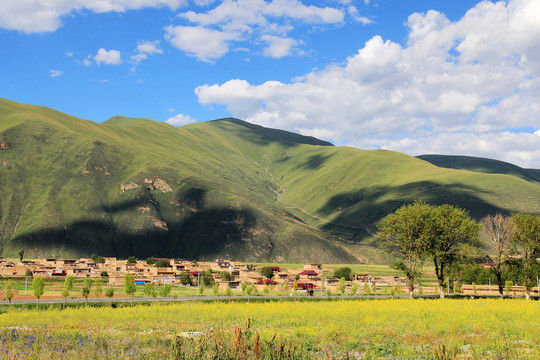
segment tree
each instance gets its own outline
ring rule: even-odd
[[[137,262],[137,260],[135,256],[131,256],[127,258],[127,264],[136,264]]]
[[[131,297],[131,306],[133,306],[133,296],[136,291],[136,286],[135,282],[134,275],[130,274],[125,274],[124,277],[124,292]]]
[[[156,263],[156,259],[153,257],[148,257],[145,262],[146,262],[146,264],[150,265],[154,265]]]
[[[155,302],[155,298],[157,295],[154,284],[151,282],[149,282],[145,284],[144,291],[145,296],[150,297],[150,296],[154,298],[154,302]]]
[[[19,258],[22,263],[23,260],[25,251],[24,250],[20,250],[22,251],[19,251],[18,256],[19,254]]]
[[[91,277],[87,276],[83,281],[83,286],[81,291],[82,295],[85,299],[86,301],[86,305],[88,302],[88,297],[90,293],[93,283],[93,281]]]
[[[85,298],[86,301],[86,305],[88,302],[88,297],[90,293],[90,288],[89,288],[85,286],[83,286],[82,290],[81,288],[81,293],[84,298]]]
[[[93,280],[90,276],[88,276],[84,278],[83,283],[83,287],[88,287],[86,288],[91,289],[93,285],[94,281]]]
[[[245,293],[248,286],[249,285],[245,282],[247,281],[242,281],[241,284],[241,289],[243,293]]]
[[[10,307],[14,295],[14,291],[13,291],[11,286],[11,282],[12,281],[8,280],[6,285],[5,292],[5,299],[9,301]]]
[[[160,287],[159,293],[161,298],[162,296],[163,298],[168,297],[172,289],[172,286],[169,284],[165,284],[164,286]]]
[[[293,288],[294,292],[297,292],[298,288],[298,286],[297,279],[294,279]]]
[[[225,291],[225,295],[227,296],[231,296],[232,295],[232,291],[230,286],[228,284]]]
[[[171,267],[171,265],[169,259],[160,259],[156,261],[154,265],[156,267]]]
[[[101,282],[96,279],[94,282],[95,285],[94,290],[94,295],[97,297],[95,298],[99,298],[101,294],[103,291],[101,284]]]
[[[429,247],[432,242],[428,232],[428,225],[431,221],[432,215],[432,208],[428,205],[422,202],[416,202],[409,205],[403,206],[382,220],[378,225],[378,236],[381,240],[381,245],[400,260],[392,267],[404,273],[407,279],[410,297],[414,297],[414,291],[415,285],[421,277],[423,264],[429,249]]]
[[[181,272],[179,275],[179,280],[182,285],[192,285],[193,281],[193,277],[187,272]]]
[[[213,295],[216,296],[218,295],[219,291],[219,286],[216,282],[213,286]]]
[[[337,279],[345,278],[346,281],[351,281],[352,279],[353,274],[351,268],[349,267],[342,267],[334,271],[334,277]]]
[[[67,275],[64,282],[64,288],[68,290],[69,292],[72,288],[73,286],[74,277],[70,275]]]
[[[273,275],[273,271],[271,267],[267,266],[264,266],[260,271],[261,276],[263,276],[267,278],[267,279],[271,279]]]
[[[37,309],[39,306],[39,301],[40,297],[44,294],[44,279],[42,276],[38,275],[33,278],[32,284],[33,290],[33,295],[37,298],[36,307]]]
[[[211,270],[207,270],[200,273],[200,280],[201,284],[205,287],[211,287],[214,283],[214,279]]]
[[[499,291],[499,295],[503,298],[504,282],[502,275],[502,265],[507,259],[507,255],[509,248],[513,241],[516,230],[515,223],[511,217],[506,217],[499,213],[494,216],[489,215],[481,220],[481,224],[491,243],[494,247],[495,253],[491,269],[497,280]]]
[[[67,299],[69,296],[70,290],[72,289],[73,285],[74,277],[69,275],[70,276],[66,276],[64,283],[64,287],[62,290],[61,294],[64,299],[64,307],[65,307],[67,303]]]
[[[235,277],[231,272],[227,271],[222,271],[221,273],[220,271],[220,276],[223,281],[234,281],[235,279]]]
[[[345,279],[346,278],[342,277],[339,282],[339,284],[337,288],[337,292],[338,292],[343,296],[345,292],[346,288]]]
[[[110,288],[112,287],[105,289],[105,294],[107,298],[109,298],[110,305],[112,302],[112,298],[114,295],[114,288]]]
[[[533,284],[533,275],[535,271],[538,271],[539,264],[536,258],[540,257],[540,216],[536,216],[528,214],[515,214],[513,218],[516,227],[516,231],[514,237],[515,242],[520,246],[522,258],[522,280],[526,290],[526,298],[530,300],[530,289]]]
[[[474,220],[470,218],[467,211],[447,204],[439,206],[433,206],[432,211],[433,215],[428,229],[430,241],[429,248],[429,253],[435,265],[435,271],[439,286],[440,292],[440,297],[444,299],[444,280],[445,268],[453,264],[462,255],[461,250],[467,246],[479,246],[478,242],[478,236],[480,228],[478,223]]]
[[[92,261],[94,261],[94,263],[101,263],[101,264],[105,263],[105,261],[104,257],[96,255],[97,254],[92,254],[91,257]]]
[[[351,289],[351,293],[354,295],[356,294],[359,288],[359,285],[356,283],[354,283]]]

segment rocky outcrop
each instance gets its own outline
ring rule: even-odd
[[[129,183],[121,184],[120,187],[123,194],[126,190],[130,190],[135,189],[139,187],[140,186],[135,183],[131,182]]]
[[[173,191],[171,187],[163,180],[158,177],[154,177],[152,178],[148,178],[144,179],[144,183],[149,185],[147,187],[151,190],[158,190],[164,193],[172,192]]]

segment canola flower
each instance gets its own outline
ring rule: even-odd
[[[537,320],[540,308],[539,302],[516,299],[460,300],[387,299],[381,300],[302,301],[205,303],[197,302],[166,305],[117,308],[54,309],[41,311],[14,309],[0,315],[0,358],[51,359],[71,358],[124,359],[172,359],[189,358],[189,354],[203,358],[212,354],[229,358],[272,358],[276,351],[283,351],[283,358],[344,359],[405,359],[450,358],[504,359],[508,358],[531,359],[540,358],[540,325]],[[243,331],[240,342],[244,347],[248,357],[234,357],[236,353],[232,345],[236,329]],[[255,333],[261,343],[256,346]],[[181,334],[196,334],[193,338]]]

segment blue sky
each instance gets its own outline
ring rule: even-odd
[[[145,117],[178,125],[232,116],[267,126],[319,137],[339,145],[348,145],[366,149],[390,149],[414,155],[434,153],[480,156],[504,160],[526,167],[540,168],[540,6],[538,0],[476,1],[329,0],[323,1],[294,0],[3,0],[0,12],[0,97],[20,102],[47,106],[81,118],[100,122],[116,115]]]

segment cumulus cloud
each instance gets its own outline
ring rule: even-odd
[[[340,24],[344,22],[347,11],[346,6],[334,7],[321,7],[313,5],[306,5],[298,0],[226,0],[205,12],[198,12],[190,11],[180,14],[179,17],[189,22],[190,26],[167,27],[167,39],[176,47],[202,60],[216,59],[226,54],[229,50],[230,42],[246,42],[257,43],[261,41],[269,45],[263,49],[264,56],[279,58],[294,54],[293,48],[303,42],[286,35],[296,27],[294,26]],[[200,48],[204,47],[189,39],[189,35],[203,38],[209,42],[212,49],[208,52]]]
[[[178,114],[173,117],[170,118],[165,121],[167,123],[174,126],[181,126],[196,122],[196,120],[192,118],[188,115],[180,114]]]
[[[135,54],[131,56],[131,60],[136,64],[138,64],[142,61],[147,59],[150,55],[162,54],[163,52],[159,45],[160,42],[157,40],[155,41],[142,41],[138,43]]]
[[[50,77],[54,78],[59,76],[63,74],[63,71],[59,70],[51,70],[53,69],[49,70]]]
[[[0,9],[0,28],[22,31],[26,33],[47,32],[52,32],[57,30],[61,25],[61,18],[68,14],[86,9],[98,13],[113,12],[123,12],[127,10],[138,9],[146,7],[161,7],[166,6],[174,10],[184,4],[188,0],[74,0],[57,0],[53,1],[47,0],[3,0]]]
[[[228,42],[237,38],[237,35],[230,33],[209,29],[198,26],[193,27],[189,26],[170,26],[166,28],[166,38],[174,46],[179,49],[184,51],[202,61],[211,62],[215,59],[219,58],[226,54],[229,50],[229,46]]]
[[[93,58],[95,60],[96,64],[100,65],[102,63],[108,65],[120,65],[122,62],[121,55],[120,51],[116,50],[105,50],[104,48],[100,48],[97,53]]]
[[[293,51],[294,47],[300,42],[291,38],[284,38],[276,36],[268,35],[264,35],[261,39],[269,44],[264,50],[264,55],[267,57],[277,58],[281,58],[290,55]]]
[[[252,84],[238,78],[221,84],[207,84],[197,88],[196,93],[201,104],[224,104],[231,114],[262,125],[297,131],[307,135],[320,136],[339,144],[352,144],[365,148],[384,148],[402,151],[415,155],[427,152],[468,154],[503,159],[524,166],[540,168],[538,133],[540,125],[540,4],[537,0],[513,0],[506,2],[481,2],[466,13],[462,19],[452,23],[444,14],[434,11],[412,14],[407,21],[409,32],[406,47],[376,35],[343,63],[329,66],[323,70],[309,73],[287,82],[270,81],[262,84]]]

